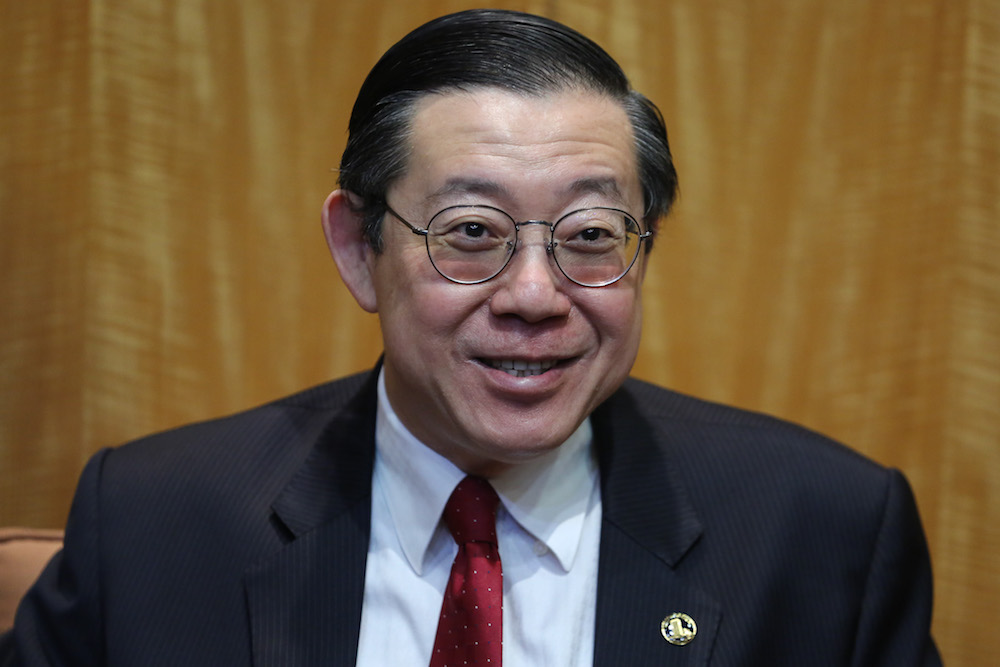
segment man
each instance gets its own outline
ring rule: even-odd
[[[767,417],[709,404],[626,378],[639,348],[642,278],[657,222],[669,210],[677,186],[662,120],[652,104],[631,89],[618,66],[590,40],[550,20],[512,12],[472,10],[430,22],[402,40],[375,66],[359,93],[341,166],[341,187],[324,204],[322,227],[342,278],[362,308],[380,315],[385,357],[372,374],[344,379],[234,417],[187,427],[96,455],[82,475],[66,534],[66,544],[23,603],[6,647],[12,664],[207,665],[440,665],[448,651],[510,665],[932,665],[940,662],[929,635],[931,580],[927,549],[910,491],[903,477],[803,429]],[[470,483],[488,530],[468,543],[456,527]]]

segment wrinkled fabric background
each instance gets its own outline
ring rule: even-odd
[[[859,0],[552,0],[494,4],[549,15],[594,37],[620,61],[637,87],[659,104],[667,120],[681,181],[681,201],[660,232],[647,277],[645,335],[634,375],[708,398],[773,413],[823,431],[906,473],[917,494],[937,569],[936,637],[948,665],[983,665],[999,654],[1000,530],[1000,4],[995,0],[910,0],[883,4]],[[334,185],[351,103],[367,70],[390,43],[432,16],[481,4],[461,1],[393,2],[382,0],[178,0],[0,1],[0,524],[60,526],[83,461],[95,450],[151,431],[230,412],[372,365],[380,352],[377,320],[356,307],[326,253],[319,222],[320,205]]]

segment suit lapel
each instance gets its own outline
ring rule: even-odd
[[[369,539],[371,479],[374,456],[375,390],[376,370],[355,397],[340,410],[318,438],[309,456],[272,505],[274,526],[287,542],[279,551],[247,571],[245,579],[255,667],[296,664],[355,665],[364,588],[364,574]]]
[[[601,474],[603,517],[599,565],[594,664],[681,665],[707,665],[722,615],[719,604],[685,578],[682,561],[702,535],[701,523],[662,441],[664,437],[637,408],[630,392],[619,391],[594,414],[593,421]],[[697,625],[697,633],[689,644],[681,646],[668,643],[659,630],[661,622],[675,611],[689,615]]]
[[[701,536],[701,524],[662,442],[663,436],[639,411],[630,393],[621,390],[592,415],[601,473],[603,511],[596,618],[595,664],[707,665],[721,618],[720,605],[684,578],[682,561]],[[306,460],[275,501],[273,523],[287,543],[273,555],[247,571],[245,579],[255,666],[260,667],[296,664],[354,665],[356,661],[370,524],[371,475],[374,459],[375,387],[377,368],[354,398],[341,409],[323,431]],[[660,634],[660,622],[673,612],[685,612],[697,622],[697,635],[687,646],[671,646]]]

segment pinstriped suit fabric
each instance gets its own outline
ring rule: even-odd
[[[927,550],[911,494],[903,478],[814,433],[770,418],[706,403],[631,380],[593,415],[603,501],[595,654],[597,665],[939,665],[928,635],[931,584]],[[7,651],[16,642],[22,664],[197,665],[354,665],[369,531],[376,375],[339,381],[238,416],[157,435],[96,457],[81,478],[63,555],[45,572],[19,612],[15,636],[0,641]],[[660,637],[659,621],[678,610],[698,621],[698,636],[686,647],[671,646]]]

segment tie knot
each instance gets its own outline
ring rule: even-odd
[[[485,542],[496,545],[497,541],[495,520],[499,499],[491,485],[483,478],[468,476],[455,488],[446,505],[444,512],[445,522],[455,540],[459,545],[469,542]]]

